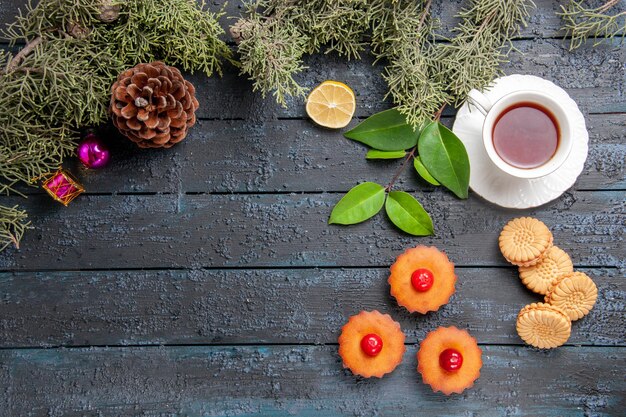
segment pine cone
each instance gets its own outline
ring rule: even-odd
[[[193,126],[196,121],[195,112],[199,106],[193,85],[184,79],[179,70],[157,61],[149,64],[140,64],[120,74],[117,80],[113,85],[110,105],[114,124],[123,134],[142,148],[156,148],[163,147],[168,148],[181,141],[185,138],[189,127]]]

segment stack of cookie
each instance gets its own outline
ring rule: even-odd
[[[502,230],[499,239],[500,250],[507,261],[519,267],[520,280],[532,291],[544,295],[544,303],[533,303],[522,308],[517,319],[517,332],[526,343],[539,348],[553,348],[563,345],[569,338],[571,330],[571,322],[584,317],[593,307],[597,298],[597,286],[585,273],[574,271],[572,261],[567,253],[553,244],[553,235],[544,223],[534,218],[523,217],[511,220]]]

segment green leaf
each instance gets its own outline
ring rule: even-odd
[[[468,191],[470,172],[470,166],[467,152],[463,144],[457,136],[439,122],[431,122],[421,133],[418,143],[418,151],[421,161],[429,173],[440,183],[451,191],[460,198],[465,199],[468,197]]]
[[[329,224],[342,224],[346,225],[360,223],[370,218],[379,212],[383,206],[385,201],[385,191],[384,187],[378,184],[370,182],[365,182],[354,187],[335,205],[329,219]]]
[[[385,207],[387,214],[392,222],[400,229],[410,234],[418,236],[425,236],[434,234],[433,224],[429,215],[417,200],[408,193],[399,191],[390,192],[386,201]]]
[[[402,158],[406,156],[406,151],[403,150],[399,151],[381,151],[374,149],[370,149],[366,155],[366,159],[397,159]]]
[[[365,144],[375,149],[385,151],[398,151],[411,148],[416,145],[419,135],[419,130],[414,130],[412,125],[408,124],[405,117],[397,109],[393,108],[388,110],[374,114],[349,131],[343,134],[345,137]]]
[[[419,156],[414,158],[414,167],[419,176],[426,181],[432,185],[437,186],[441,185],[428,171],[421,161],[421,160]]]

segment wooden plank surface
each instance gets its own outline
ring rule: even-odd
[[[471,391],[447,398],[432,393],[417,374],[416,348],[408,345],[404,361],[395,372],[381,380],[359,380],[341,368],[336,346],[283,346],[241,347],[98,348],[39,350],[0,350],[0,382],[11,387],[0,398],[0,408],[13,415],[50,416],[148,415],[153,416],[192,415],[212,416],[231,415],[311,416],[315,415],[358,416],[391,415],[395,416],[438,415],[512,416],[545,417],[619,416],[624,409],[626,386],[623,376],[624,348],[564,347],[554,351],[542,352],[524,347],[484,346],[482,374]]]
[[[276,117],[306,119],[301,99],[295,100],[284,110],[270,100],[264,100],[233,70],[222,79],[196,75],[191,78],[198,88],[201,118],[238,119],[229,121],[202,121],[190,131],[189,138],[171,150],[141,150],[112,132],[103,134],[113,148],[112,163],[105,171],[87,171],[74,164],[74,170],[90,192],[106,193],[167,192],[346,191],[360,180],[388,181],[393,174],[393,162],[363,161],[364,147],[342,138],[341,133],[318,128],[307,120],[276,120]],[[569,54],[553,41],[528,41],[519,48],[528,50],[525,56],[512,55],[513,60],[505,72],[538,74],[552,80],[566,89],[585,112],[600,113],[587,115],[587,123],[591,138],[590,150],[585,169],[574,189],[623,189],[626,185],[625,165],[626,155],[626,102],[623,97],[626,78],[626,48],[613,49],[605,46]],[[318,76],[305,76],[310,87],[327,78],[344,80],[357,91],[360,116],[365,117],[390,105],[382,100],[387,89],[378,73],[381,67],[369,68],[370,62],[346,62],[333,56],[314,56],[312,65]],[[429,188],[410,171],[400,179],[411,190]],[[24,187],[25,193],[37,193],[41,190]],[[451,126],[453,118],[448,116],[444,121]]]
[[[331,209],[344,192],[362,180],[387,183],[398,163],[364,161],[364,147],[342,138],[341,133],[319,129],[307,121],[302,98],[292,99],[285,109],[251,91],[251,84],[230,67],[223,78],[186,75],[197,86],[201,120],[185,142],[167,151],[140,151],[126,140],[104,133],[113,150],[113,163],[103,171],[87,171],[69,163],[89,192],[64,209],[36,189],[29,189],[29,200],[0,196],[0,204],[21,204],[28,210],[35,228],[27,234],[20,251],[10,250],[0,253],[0,412],[0,416],[154,416],[195,415],[410,416],[421,415],[514,416],[621,416],[626,408],[626,335],[626,247],[626,168],[626,47],[613,43],[568,53],[557,14],[560,1],[536,0],[537,8],[518,40],[504,73],[534,74],[552,80],[568,92],[584,112],[590,135],[590,151],[585,168],[574,187],[554,202],[536,209],[522,211],[499,209],[474,195],[466,202],[423,183],[408,169],[397,187],[413,191],[433,217],[438,236],[418,239],[400,233],[382,216],[349,229],[325,224]],[[542,299],[521,286],[514,268],[504,262],[497,248],[497,233],[510,218],[524,214],[542,218],[554,232],[555,243],[570,253],[576,266],[591,275],[599,287],[599,301],[588,317],[575,323],[567,346],[545,353],[521,345],[513,324],[521,306]],[[399,369],[382,380],[358,380],[342,368],[335,342],[345,318],[363,309],[378,309],[398,320],[407,336],[407,354]],[[457,292],[442,310],[424,316],[407,314],[388,293],[388,267],[399,253],[416,244],[435,245],[445,250],[457,267]],[[416,374],[415,345],[433,328],[451,325],[469,329],[484,350],[482,376],[472,390],[450,398],[431,393]],[[347,82],[357,92],[357,121],[387,107],[381,65],[372,65],[372,58],[348,62],[331,54],[305,58],[309,67],[298,79],[307,89],[328,78]],[[434,1],[433,14],[441,19],[443,36],[458,22],[454,15],[466,0]],[[0,0],[0,25],[9,21],[25,0]],[[242,8],[239,0],[226,5],[227,15],[237,15]],[[455,109],[446,109],[444,122],[450,126]],[[225,2],[216,0],[209,5],[215,11]]]
[[[344,138],[341,133],[317,127],[307,120],[271,120],[258,122],[203,120],[197,124],[182,143],[168,150],[140,150],[131,142],[117,135],[112,128],[103,132],[102,136],[110,145],[112,153],[111,163],[103,170],[87,170],[74,158],[70,158],[67,165],[76,175],[89,193],[168,193],[285,192],[345,192],[359,182],[367,180],[387,184],[399,165],[399,161],[365,161],[366,147]],[[588,157],[583,171],[574,185],[573,190],[626,190],[626,114],[594,114],[586,117],[590,140]],[[431,186],[419,179],[410,166],[399,179],[398,187],[409,191],[432,190]],[[41,188],[23,187],[22,191],[28,194],[42,193]],[[443,122],[450,127],[454,118],[446,117]]]
[[[410,314],[398,305],[389,293],[387,268],[372,269],[223,270],[161,271],[87,271],[0,274],[0,348],[48,346],[171,344],[196,344],[335,343],[341,327],[348,317],[362,310],[377,310],[391,313],[401,324],[409,343],[416,343],[435,327],[453,325],[468,329],[482,344],[521,344],[515,330],[516,315],[525,304],[541,301],[542,297],[525,289],[519,280],[515,268],[457,268],[457,291],[448,304],[439,311],[425,315]],[[600,268],[583,270],[596,281],[600,297],[590,315],[574,323],[569,345],[625,345],[626,339],[623,329],[626,325],[626,284],[622,270]]]
[[[89,193],[127,193],[168,192],[172,193],[305,192],[328,191],[345,192],[361,181],[372,181],[387,185],[400,161],[368,161],[364,159],[366,148],[358,143],[344,139],[340,132],[333,132],[314,126],[309,120],[284,120],[249,123],[234,121],[200,121],[184,142],[172,149],[161,151],[138,150],[134,144],[111,133],[108,142],[113,144],[111,164],[103,171],[87,171],[75,159],[69,164]],[[589,115],[587,120],[590,137],[590,148],[584,170],[573,187],[574,190],[626,190],[626,116],[622,114]],[[434,188],[418,178],[417,174],[409,166],[397,182],[399,188],[412,191],[429,190]],[[24,191],[31,194],[42,192],[37,188],[28,188]],[[451,126],[453,118],[446,118],[445,124]]]
[[[399,253],[416,244],[435,245],[446,250],[453,262],[464,266],[507,265],[498,250],[497,238],[502,226],[521,212],[497,208],[474,196],[460,201],[448,192],[438,189],[416,195],[434,220],[436,236],[419,239],[399,233],[383,215],[349,228],[326,224],[331,208],[341,198],[339,194],[210,195],[82,196],[66,209],[45,195],[30,196],[25,205],[32,217],[35,230],[27,234],[19,251],[11,249],[0,254],[0,270],[36,270],[154,268],[171,268],[279,266],[284,267],[317,266],[388,266]],[[553,203],[523,213],[537,216],[552,229],[557,244],[568,251],[577,265],[625,267],[624,246],[626,203],[623,192],[567,192]]]
[[[586,113],[626,113],[626,103],[620,93],[626,89],[626,70],[622,64],[626,59],[626,48],[620,48],[607,43],[596,48],[585,47],[568,53],[568,46],[558,39],[514,40],[513,45],[518,49],[509,55],[510,62],[501,66],[505,74],[532,74],[549,80],[564,88]],[[252,83],[244,80],[233,71],[228,71],[222,78],[214,77],[208,78],[198,74],[188,77],[196,87],[200,105],[198,114],[201,118],[222,119],[240,119],[263,120],[274,118],[301,118],[304,114],[303,98],[289,98],[286,109],[278,105],[270,98],[265,100],[257,93],[252,92]],[[294,78],[309,89],[329,78],[347,83],[355,91],[357,103],[356,116],[363,117],[390,108],[391,102],[383,100],[388,88],[381,76],[382,64],[372,66],[373,58],[365,55],[361,61],[347,61],[334,54],[308,56],[304,62],[309,68]],[[443,114],[450,115],[454,112],[448,108]]]

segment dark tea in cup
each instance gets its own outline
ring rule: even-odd
[[[499,114],[493,126],[492,137],[494,148],[500,158],[507,163],[515,167],[523,169],[531,169],[539,167],[550,161],[558,149],[560,138],[560,132],[558,123],[554,115],[546,108],[536,103],[530,102],[519,102],[508,107]]]
[[[483,94],[477,90],[471,90],[468,95],[468,100],[472,106],[485,116],[482,128],[482,138],[486,154],[493,164],[504,173],[520,179],[531,179],[540,178],[550,174],[563,165],[569,155],[573,145],[572,126],[569,115],[561,103],[543,92],[534,90],[521,90],[508,93],[493,103]]]

